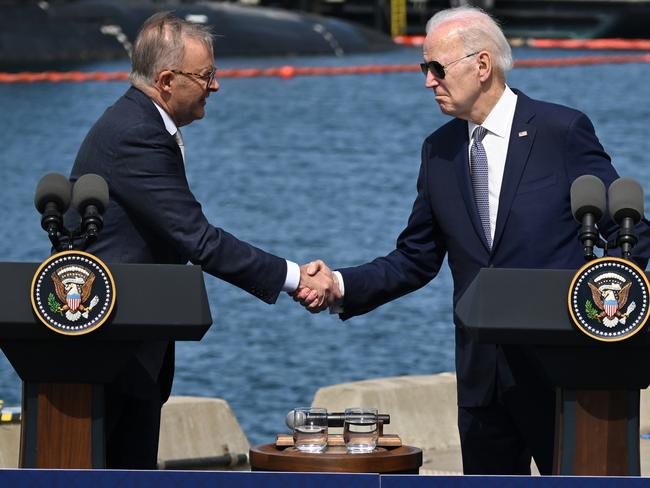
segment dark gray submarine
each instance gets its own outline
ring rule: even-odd
[[[383,51],[396,47],[390,37],[378,31],[339,19],[268,7],[249,6],[244,4],[208,1],[169,1],[140,0],[132,1],[106,0],[82,0],[22,1],[0,0],[0,69],[9,70],[77,66],[89,62],[127,58],[137,31],[146,18],[158,11],[172,11],[181,18],[211,26],[215,36],[215,53],[216,57],[251,56],[337,55]]]

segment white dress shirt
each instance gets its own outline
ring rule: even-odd
[[[287,273],[283,287],[282,286],[282,291],[290,293],[294,292],[298,288],[300,281],[300,269],[298,264],[289,260],[285,260],[287,264]],[[180,138],[180,131],[170,116],[165,110],[152,100],[154,105],[160,113],[166,129],[176,141],[176,135],[178,132]],[[184,147],[181,147],[184,161],[185,160]]]
[[[499,200],[510,136],[517,100],[516,94],[506,85],[502,96],[481,125],[487,130],[482,142],[486,152],[488,163],[488,180],[490,227],[492,242],[494,241]],[[469,151],[473,143],[472,136],[477,124],[468,120]]]

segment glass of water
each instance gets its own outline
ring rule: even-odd
[[[346,448],[349,453],[368,453],[373,451],[376,447],[378,439],[378,416],[377,409],[373,408],[349,408],[345,410],[343,435]]]
[[[328,417],[326,408],[310,407],[301,407],[294,410],[293,436],[295,448],[300,451],[315,453],[322,452],[327,448],[328,428]]]

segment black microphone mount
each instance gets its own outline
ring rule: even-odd
[[[585,259],[589,261],[594,259],[598,256],[594,253],[594,248],[603,249],[607,255],[607,251],[610,247],[608,243],[600,237],[597,227],[597,220],[592,213],[585,213],[581,220],[581,227],[578,233],[578,237],[583,245],[583,254]]]
[[[62,215],[60,208],[55,202],[47,202],[45,206],[41,219],[41,227],[46,231],[51,242],[55,244],[59,238],[62,229],[64,229]]]
[[[625,217],[621,220],[619,234],[617,241],[617,245],[621,248],[622,257],[625,259],[630,259],[632,248],[638,243],[638,238],[634,232],[635,227],[637,222],[631,217]]]

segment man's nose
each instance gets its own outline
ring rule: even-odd
[[[425,86],[428,88],[434,88],[438,86],[439,84],[439,80],[434,76],[430,70],[427,70],[427,72],[425,80]]]
[[[215,76],[208,87],[208,90],[212,92],[215,92],[219,90],[220,86]]]

